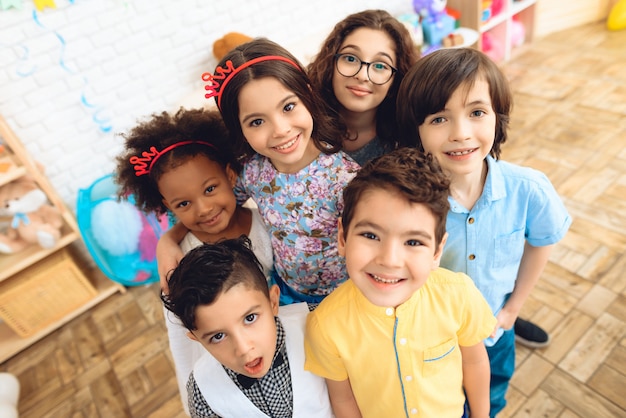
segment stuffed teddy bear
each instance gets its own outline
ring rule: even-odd
[[[236,32],[229,32],[221,38],[216,40],[213,44],[213,54],[218,61],[222,59],[227,52],[236,47],[253,39],[247,35]]]
[[[11,254],[21,251],[32,244],[37,244],[44,248],[53,248],[61,237],[61,228],[63,223],[61,214],[57,209],[48,203],[45,193],[39,188],[34,180],[26,175],[0,187],[0,216],[9,218],[9,222],[4,231],[0,232],[0,253]]]

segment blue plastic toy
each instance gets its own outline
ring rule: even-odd
[[[159,281],[155,250],[158,239],[169,226],[167,216],[158,217],[153,214],[147,215],[135,209],[138,212],[129,216],[128,212],[129,202],[134,209],[134,200],[130,195],[127,201],[118,199],[117,194],[119,187],[113,180],[113,175],[109,174],[97,180],[88,188],[79,190],[77,201],[77,221],[83,239],[90,254],[100,269],[108,278],[125,286],[135,286],[153,283]],[[102,209],[109,211],[97,219],[93,217],[94,209],[101,209],[95,213],[102,213]],[[128,219],[114,219],[115,216],[128,216]],[[107,222],[111,223],[111,229],[106,230]],[[129,225],[128,229],[119,226],[124,224]],[[135,225],[138,218],[142,224]],[[104,233],[113,235],[104,237]],[[116,209],[116,203],[121,206]]]

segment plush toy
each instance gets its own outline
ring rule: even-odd
[[[421,22],[423,29],[424,40],[428,45],[435,46],[441,45],[443,38],[447,36],[454,31],[455,21],[452,17],[447,14],[445,9],[448,0],[413,0],[413,8],[416,13],[421,16]]]
[[[37,244],[44,248],[53,248],[61,237],[61,228],[63,224],[62,217],[59,211],[48,203],[45,193],[40,189],[32,178],[25,176],[0,187],[0,216],[11,218],[5,232],[0,233],[0,253],[9,254],[21,251],[32,244]]]
[[[222,59],[227,52],[236,47],[253,39],[246,35],[236,32],[229,32],[221,38],[217,40],[213,43],[213,54],[218,61]]]
[[[18,411],[17,406],[19,398],[20,386],[19,380],[12,374],[3,371],[0,375],[0,417],[5,418],[18,418]]]

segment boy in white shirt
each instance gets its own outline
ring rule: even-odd
[[[205,244],[188,252],[170,277],[169,294],[161,296],[166,308],[175,314],[189,331],[187,336],[201,344],[208,352],[195,363],[187,384],[189,408],[192,417],[332,417],[324,380],[305,371],[303,344],[305,320],[309,310],[304,302],[278,308],[279,290],[275,284],[269,288],[261,267],[250,247],[250,241],[243,235],[240,239],[224,240],[214,244]]]

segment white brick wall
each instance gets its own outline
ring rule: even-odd
[[[238,31],[253,36],[265,36],[285,46],[302,59],[314,52],[322,34],[349,13],[369,8],[386,8],[392,15],[411,10],[410,0],[325,0],[303,1],[268,0],[98,0],[55,0],[57,7],[36,11],[33,0],[23,0],[21,9],[0,10],[0,112],[35,159],[42,163],[50,180],[68,206],[74,210],[78,188],[87,188],[95,179],[114,170],[114,158],[121,150],[122,139],[116,134],[130,129],[136,122],[155,112],[175,110],[184,99],[196,93],[201,99],[203,92],[200,76],[203,71],[212,70],[216,63],[212,55],[212,43],[227,32]]]

